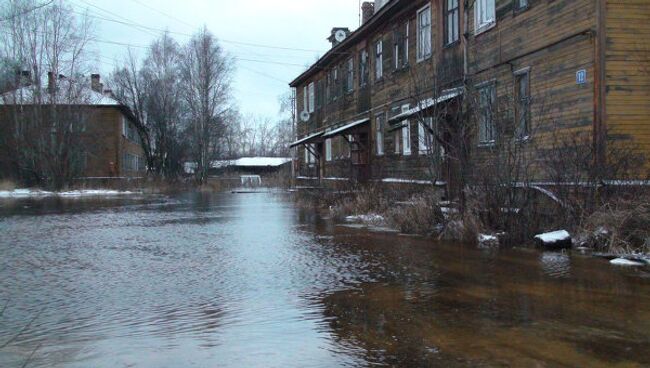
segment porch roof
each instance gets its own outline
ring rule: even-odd
[[[331,137],[338,135],[341,135],[355,128],[365,124],[369,122],[370,120],[368,117],[361,119],[344,125],[333,130],[325,133],[322,138],[326,138]]]
[[[457,88],[443,90],[440,96],[436,98],[430,98],[423,100],[419,101],[416,107],[412,108],[389,119],[389,123],[394,124],[400,122],[413,116],[436,105],[462,95],[463,91],[462,86]]]
[[[324,131],[320,131],[318,132],[317,132],[302,138],[290,144],[290,148],[303,144],[307,144],[311,143],[316,140],[324,134]]]

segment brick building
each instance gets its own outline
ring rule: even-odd
[[[11,177],[17,170],[15,158],[21,149],[20,144],[24,145],[31,140],[42,139],[44,130],[54,129],[50,126],[42,126],[44,121],[57,120],[43,117],[52,115],[54,110],[60,120],[73,120],[80,128],[74,130],[76,135],[72,143],[79,146],[80,158],[79,178],[130,178],[141,177],[146,174],[146,161],[140,137],[134,124],[134,118],[129,108],[119,103],[109,90],[104,90],[98,74],[93,74],[89,80],[74,82],[62,76],[54,76],[49,72],[47,87],[42,87],[30,81],[28,72],[23,72],[23,80],[17,83],[18,87],[0,95],[0,128],[4,137],[0,145],[1,154],[0,165],[2,176]],[[24,133],[29,131],[24,126],[36,125],[37,134]],[[73,124],[68,129],[72,130]],[[56,89],[56,93],[51,92]]]
[[[593,155],[592,160],[608,160],[608,147],[620,141],[644,158],[650,151],[650,50],[647,41],[650,31],[646,25],[650,19],[650,2],[638,0],[477,0],[466,10],[461,0],[386,0],[362,5],[363,22],[356,31],[350,32],[345,28],[333,28],[331,38],[332,48],[307,70],[289,84],[296,90],[297,136],[292,146],[298,151],[296,169],[298,179],[319,181],[344,180],[450,184],[461,169],[458,157],[467,154],[484,169],[492,157],[498,156],[504,142],[515,142],[531,167],[542,166],[542,152],[556,150],[556,136],[577,136]],[[458,145],[451,131],[470,120],[473,128],[462,138],[469,149],[461,153],[453,151]],[[541,169],[531,171],[534,181],[549,181],[548,173]],[[645,179],[649,173],[646,166],[638,167],[634,177]],[[472,116],[457,113],[470,104],[474,106]]]

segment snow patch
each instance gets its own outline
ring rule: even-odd
[[[543,242],[544,243],[554,243],[564,241],[568,241],[571,237],[569,233],[565,230],[559,230],[561,231],[557,231],[541,234],[536,235],[535,238]]]
[[[364,214],[362,215],[356,215],[348,216],[344,219],[348,222],[357,222],[373,224],[384,223],[386,219],[382,216],[377,214]]]
[[[645,265],[644,263],[639,262],[630,260],[623,258],[618,258],[610,260],[610,264],[618,266],[637,267],[641,267]]]
[[[134,192],[127,191],[107,190],[79,190],[60,192],[54,192],[31,189],[16,189],[12,191],[0,191],[0,198],[13,198],[17,199],[24,198],[37,198],[57,196],[68,198],[82,197],[99,196],[106,196],[127,195],[134,194]]]

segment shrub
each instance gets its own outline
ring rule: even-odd
[[[594,248],[615,253],[623,253],[627,254],[641,252],[646,253],[650,252],[650,201],[630,201],[626,200],[613,202],[605,205],[586,218],[582,228],[584,236],[584,245],[590,246]]]

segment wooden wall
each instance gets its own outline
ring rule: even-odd
[[[650,173],[650,114],[650,1],[644,0],[606,0],[606,48],[605,52],[606,94],[606,125],[608,133],[608,145],[622,142],[633,147],[646,158],[645,169],[639,172],[639,178],[645,179]]]

